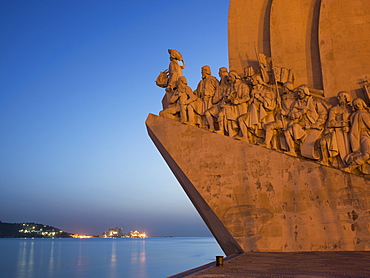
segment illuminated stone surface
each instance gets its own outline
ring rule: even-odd
[[[294,69],[295,73],[295,84],[306,84],[310,87],[318,89],[322,89],[321,71],[318,43],[318,11],[320,6],[318,1],[314,0],[303,0],[297,1],[283,0],[272,1],[270,25],[271,51],[271,55],[276,65]]]
[[[369,211],[370,179],[348,173],[254,145],[154,115],[149,115],[146,122],[149,134],[180,183],[227,255],[239,252],[238,244],[244,252],[253,251],[293,251],[370,250],[370,234],[368,228],[370,216]]]
[[[339,1],[327,0],[322,0],[320,10],[319,32],[320,52],[324,89],[326,98],[335,96],[336,93],[343,90],[350,92],[353,97],[363,97],[363,92],[361,82],[366,76],[370,79],[370,1],[366,0]]]
[[[230,70],[235,70],[241,74],[244,68],[249,65],[257,67],[256,51],[261,52],[270,57],[270,47],[269,26],[270,16],[269,16],[271,5],[271,0],[252,0],[248,1],[242,0],[231,0],[229,10],[228,36],[229,58],[229,64]]]

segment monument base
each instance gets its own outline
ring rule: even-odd
[[[370,177],[351,174],[310,161],[217,134],[202,129],[150,114],[146,121],[149,135],[218,242],[226,255],[252,251],[259,252],[334,251],[370,251],[370,211],[368,203],[370,194]]]

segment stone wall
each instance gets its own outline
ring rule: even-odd
[[[325,90],[325,97],[329,100],[340,91],[349,91],[353,97],[364,97],[361,83],[366,77],[370,77],[370,1],[364,0],[341,1],[327,0],[302,0],[298,1],[280,0],[231,0],[229,12],[229,62],[230,70],[235,70],[241,74],[247,65],[256,66],[257,60],[255,52],[259,51],[272,58],[277,66],[295,69],[296,79],[295,85],[306,84],[312,88]]]

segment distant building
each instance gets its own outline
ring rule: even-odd
[[[107,229],[109,230],[102,233],[102,237],[107,238],[147,238],[147,236],[145,232],[134,231],[129,233],[124,234],[122,231],[122,228],[120,228],[116,227],[116,228]]]
[[[132,238],[147,238],[147,236],[145,232],[141,232],[136,231],[132,232],[130,234],[131,239]]]
[[[111,237],[121,237],[123,236],[122,229],[122,228],[115,227],[117,228],[112,228],[108,230],[108,235],[106,236]]]

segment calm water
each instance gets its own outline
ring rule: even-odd
[[[159,238],[137,239],[0,239],[0,277],[32,278],[51,277],[55,278],[92,277],[102,277],[113,278],[117,277],[132,278],[143,278],[166,277],[214,261],[216,255],[224,255],[214,238],[210,237],[188,238]]]

